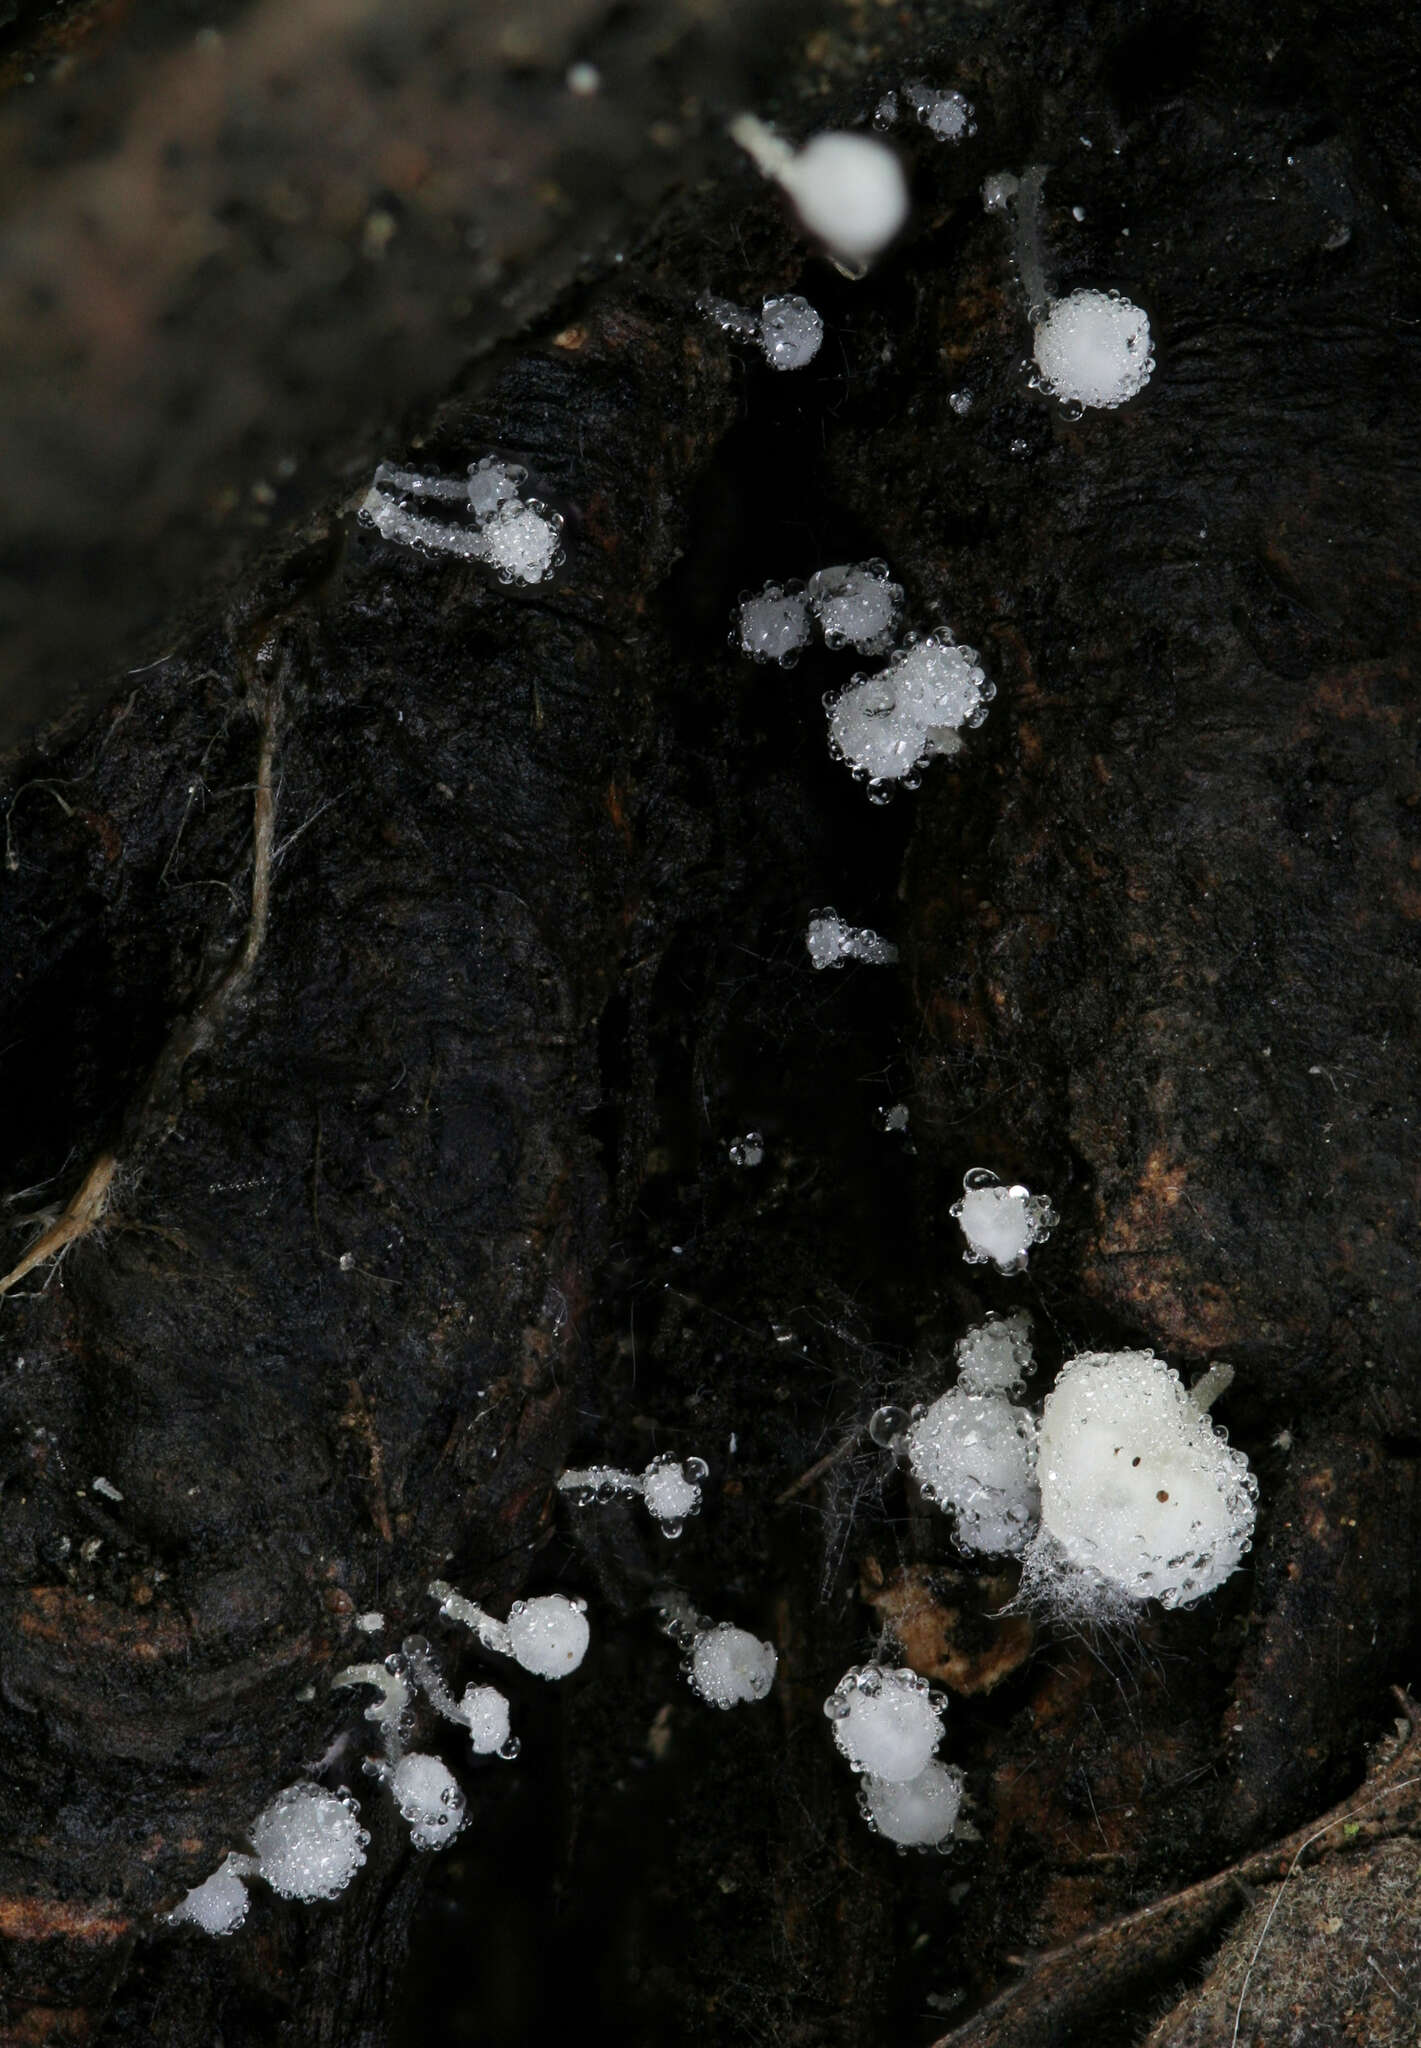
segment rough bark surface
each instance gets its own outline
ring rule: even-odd
[[[164,379],[161,303],[135,260],[131,372],[154,390],[97,448],[51,437],[53,408],[115,391],[114,321],[54,384],[58,330],[0,273],[12,351],[0,422],[16,492],[3,516],[13,713],[28,717],[87,648],[163,617],[170,656],[1,758],[0,1005],[8,1289],[0,1303],[0,1894],[5,2042],[541,2044],[597,2022],[627,2042],[1194,2048],[1229,2038],[1246,1965],[1277,1901],[1237,2038],[1394,2048],[1415,2018],[1414,1793],[1346,1821],[1411,1751],[1376,1753],[1417,1650],[1416,829],[1418,27],[1404,11],[1013,4],[833,10],[770,88],[781,15],[669,8],[631,17],[652,38],[712,37],[728,79],[757,78],[788,124],[858,120],[915,74],[967,91],[979,133],[957,148],[900,125],[918,203],[904,243],[857,285],[813,258],[746,167],[706,145],[716,175],[666,196],[626,138],[562,224],[500,200],[493,143],[447,128],[353,300],[320,286],[321,400],[289,376],[317,275],[304,240],[245,318],[236,259],[195,327],[213,379],[190,415]],[[864,1429],[873,1407],[937,1393],[967,1323],[1024,1303],[1036,1317],[1037,1397],[1076,1348],[1151,1344],[1187,1372],[1227,1357],[1238,1376],[1220,1412],[1260,1475],[1261,1519],[1248,1568],[1196,1611],[1145,1615],[1129,1641],[992,1619],[1011,1585],[959,1553]],[[820,698],[860,664],[819,651],[788,672],[749,667],[725,643],[739,591],[874,553],[889,559],[919,632],[944,623],[980,649],[999,694],[964,754],[882,809],[828,756]],[[426,1599],[436,1573],[492,1606],[559,1585],[589,1596],[594,1651],[563,1688],[510,1681],[521,1759],[480,1766],[422,1722],[468,1788],[474,1824],[444,1857],[420,1860],[359,1764],[369,1732],[334,1672],[424,1632],[458,1678],[489,1671]],[[896,1628],[909,1657],[954,1690],[948,1750],[967,1772],[974,1836],[945,1858],[900,1857],[863,1827],[821,1701]],[[1028,329],[1005,226],[981,211],[982,176],[1044,162],[1048,283],[1115,285],[1149,310],[1159,368],[1133,404],[1073,422],[1027,385]],[[375,539],[346,509],[379,455],[451,473],[493,448],[519,457],[566,517],[567,568],[533,592]],[[278,1788],[309,1769],[362,1795],[370,1864],[341,1902],[305,1910],[263,1894],[226,1943],[161,1923]],[[155,10],[153,55],[124,37],[93,71],[93,144],[46,171],[35,116],[5,132],[21,213],[79,266],[122,249],[76,235],[86,177],[162,155],[152,95],[204,61]],[[385,16],[233,10],[230,41],[270,84],[269,34],[292,39],[283,123],[248,134],[244,177],[278,182],[346,105],[333,50]],[[519,195],[567,146],[558,79],[584,17],[528,11],[545,58],[487,49],[494,15],[458,9],[451,109],[519,93]],[[719,1716],[691,1698],[648,1601],[671,1578],[704,1610],[775,1638],[781,1677],[768,1705]],[[561,1465],[663,1450],[711,1462],[706,1511],[669,1547],[632,1503],[574,1510],[552,1490]],[[979,1164],[1051,1192],[1063,1222],[1020,1281],[963,1265],[948,1209]],[[508,306],[446,332],[433,285],[463,150],[507,269]],[[811,369],[778,377],[697,315],[704,288],[741,300],[802,288],[828,328]],[[802,948],[807,913],[825,903],[898,939],[902,967],[815,975]],[[291,501],[194,520],[206,462],[249,495],[305,418]],[[355,102],[351,236],[368,233],[376,156]],[[425,47],[395,99],[426,130],[438,95]],[[639,47],[625,89],[644,127],[664,76]],[[621,265],[584,265],[594,216],[626,229]],[[19,11],[27,42],[101,17]],[[1288,1968],[1319,1925],[1339,1967]],[[765,1161],[737,1169],[727,1146],[754,1128]]]

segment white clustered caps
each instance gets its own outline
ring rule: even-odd
[[[1054,1605],[1108,1613],[1113,1605],[1159,1599],[1168,1609],[1192,1603],[1217,1588],[1238,1567],[1251,1542],[1258,1487],[1246,1459],[1210,1420],[1206,1407],[1232,1378],[1231,1368],[1215,1367],[1191,1393],[1174,1370],[1149,1351],[1083,1354],[1066,1364],[1044,1406],[1040,1442],[1041,1532],[1026,1559],[1025,1591]]]
[[[832,650],[850,646],[865,654],[886,653],[891,645],[903,598],[903,588],[891,580],[886,562],[874,559],[861,564],[844,564],[820,570],[808,580],[807,597],[827,644]]]
[[[893,782],[915,787],[917,774],[930,758],[959,751],[961,728],[979,726],[996,691],[978,663],[975,651],[942,634],[908,642],[878,674],[857,677],[838,697],[826,699],[831,745],[840,758],[870,785],[870,796],[884,801]]]
[[[201,1884],[191,1889],[167,1917],[171,1924],[191,1923],[213,1937],[234,1933],[246,1920],[250,1899],[242,1877],[253,1873],[257,1868],[255,1858],[229,1854],[215,1872]]]
[[[513,1603],[507,1623],[502,1623],[440,1579],[429,1583],[429,1595],[439,1603],[442,1615],[468,1626],[487,1649],[513,1658],[523,1669],[549,1680],[560,1680],[580,1668],[591,1637],[583,1600],[558,1594],[539,1596]]]
[[[1039,374],[1033,383],[1073,408],[1112,409],[1139,394],[1154,370],[1149,319],[1143,310],[1118,293],[1084,289],[1052,302],[1034,329],[1034,358]]]
[[[779,184],[792,201],[802,224],[847,274],[861,275],[902,229],[909,212],[909,194],[902,166],[895,152],[884,143],[857,133],[829,132],[816,135],[798,152],[752,114],[744,113],[730,122],[729,135],[749,154],[762,174]]]
[[[817,356],[823,340],[824,328],[821,316],[808,300],[798,294],[769,297],[764,302],[759,325],[759,341],[768,362],[777,371],[789,371],[805,367]]]
[[[920,1676],[907,1668],[895,1670],[871,1664],[848,1669],[824,1704],[838,1749],[856,1772],[896,1784],[908,1783],[919,1776],[931,1759],[941,1737],[944,1703]]]
[[[740,651],[760,662],[775,662],[788,669],[811,639],[809,602],[800,584],[792,582],[784,585],[771,581],[757,594],[742,599],[737,612],[736,634]]]
[[[728,1622],[716,1623],[698,1613],[682,1591],[668,1587],[654,1601],[664,1630],[684,1651],[682,1672],[696,1696],[721,1709],[765,1699],[770,1691],[778,1668],[775,1646]]]
[[[905,81],[903,92],[919,122],[941,141],[957,142],[976,133],[973,107],[961,93],[955,90],[933,87],[921,79]]]
[[[1036,1479],[1037,1425],[1029,1410],[1012,1404],[1001,1392],[973,1392],[959,1385],[946,1392],[911,1423],[904,1440],[909,1466],[926,1500],[953,1514],[958,1542],[966,1550],[1005,1556],[1022,1550],[1034,1532],[1040,1503]]]
[[[956,1829],[963,1797],[964,1779],[960,1769],[932,1759],[914,1779],[901,1783],[869,1775],[861,1780],[859,1795],[860,1810],[871,1827],[901,1848],[933,1849],[943,1847]]]
[[[469,1730],[470,1747],[476,1756],[495,1755],[510,1761],[519,1754],[520,1744],[510,1731],[510,1708],[506,1697],[491,1685],[468,1684],[460,1701],[455,1701],[426,1639],[412,1636],[401,1645],[407,1666],[437,1712],[444,1718]]]
[[[606,1465],[565,1471],[557,1482],[559,1491],[574,1495],[582,1506],[609,1501],[619,1495],[642,1497],[652,1517],[660,1524],[662,1534],[673,1539],[681,1536],[685,1521],[701,1511],[702,1484],[710,1468],[699,1456],[681,1460],[670,1454],[659,1454],[639,1475]]]
[[[830,906],[812,915],[806,930],[806,944],[814,969],[838,968],[851,959],[870,964],[889,965],[898,961],[898,947],[866,927],[854,928]]]
[[[539,500],[521,494],[528,473],[523,467],[489,455],[470,467],[466,478],[427,476],[382,462],[360,509],[360,519],[389,540],[490,565],[504,585],[545,581],[564,560],[561,516]],[[470,526],[434,519],[402,503],[408,497],[448,501],[469,509],[475,524]]]
[[[334,1795],[312,1781],[301,1781],[281,1791],[253,1824],[251,1838],[256,1854],[256,1872],[282,1897],[308,1902],[335,1898],[346,1888],[364,1862],[369,1835],[359,1824],[359,1804],[346,1790]]]
[[[1058,1219],[1048,1197],[1031,1194],[1023,1185],[1004,1186],[986,1169],[971,1169],[964,1178],[964,1195],[949,1211],[958,1222],[967,1243],[963,1258],[972,1265],[990,1261],[1005,1275],[1025,1270],[1029,1249],[1046,1238]]]

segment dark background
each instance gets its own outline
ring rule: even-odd
[[[184,8],[10,9],[0,133],[1,1078],[8,1265],[110,1147],[119,1166],[102,1223],[0,1306],[0,1910],[7,2042],[539,2044],[588,2027],[647,2042],[1200,2048],[1224,2040],[1272,1886],[1206,1882],[1354,1794],[1416,1663],[1416,1095],[1417,28],[1403,8],[1165,6]],[[1218,1412],[1259,1473],[1260,1523],[1248,1567],[1202,1607],[1109,1639],[991,1619],[1013,1587],[962,1556],[864,1432],[873,1407],[939,1392],[967,1323],[1024,1303],[1036,1318],[1038,1399],[1076,1348],[1152,1344],[1187,1374],[1227,1357],[1238,1378]],[[563,1687],[509,1677],[521,1759],[483,1766],[422,1722],[467,1786],[473,1823],[451,1852],[424,1860],[358,1768],[366,1729],[333,1672],[371,1650],[356,1613],[431,1635],[460,1686],[480,1663],[423,1592],[436,1572],[492,1606],[559,1586],[589,1597],[594,1648]],[[786,673],[740,661],[725,638],[740,591],[880,553],[906,587],[912,626],[945,625],[979,649],[999,694],[963,756],[881,809],[828,756],[820,698],[857,664],[819,651]],[[1413,2042],[1421,1983],[1409,1818],[1293,1881],[1249,1989],[1239,2041]],[[918,74],[968,93],[979,133],[955,148],[900,122],[914,222],[870,279],[849,285],[813,254],[720,130],[747,101],[795,135],[865,119],[884,91]],[[899,1856],[861,1824],[821,1700],[908,1604],[911,1660],[953,1688],[946,1752],[966,1770],[975,1837],[944,1858]],[[1139,400],[1072,424],[1027,386],[1028,330],[1005,227],[979,204],[986,173],[1047,163],[1043,232],[1052,287],[1117,286],[1149,311],[1159,367]],[[351,514],[378,458],[456,472],[490,449],[518,457],[567,517],[568,567],[533,593],[379,542]],[[361,1792],[371,1858],[342,1901],[303,1910],[256,1887],[247,1927],[224,1943],[160,1924],[280,1786],[314,1767]],[[703,1609],[775,1639],[781,1678],[765,1706],[714,1714],[686,1692],[647,1599],[671,1575]],[[710,1462],[706,1510],[671,1547],[628,1505],[577,1514],[551,1492],[562,1465],[664,1450]],[[1020,1281],[964,1266],[948,1210],[975,1164],[1049,1192],[1063,1221]],[[779,376],[695,312],[702,293],[806,292],[828,329],[811,368]],[[274,735],[275,866],[261,954],[219,1015],[210,998],[244,943],[261,732]],[[803,925],[826,903],[898,942],[900,968],[811,972]],[[1054,1974],[1040,1957],[1181,1891],[1186,1900]],[[575,58],[604,70],[591,103],[562,84]],[[753,1127],[765,1162],[737,1170],[726,1148]],[[878,1125],[892,1101],[910,1105],[909,1145]]]

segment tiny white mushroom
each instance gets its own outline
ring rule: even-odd
[[[609,1466],[568,1469],[558,1479],[558,1490],[575,1496],[581,1506],[610,1500],[619,1494],[643,1499],[648,1510],[667,1538],[679,1538],[686,1520],[700,1511],[703,1482],[709,1470],[705,1460],[694,1456],[682,1460],[667,1452],[654,1458],[640,1474]]]
[[[856,133],[828,132],[819,134],[797,151],[750,113],[735,117],[728,132],[745,149],[762,173],[779,184],[792,201],[804,227],[849,274],[861,274],[901,230],[909,213],[909,194],[900,159],[890,147],[872,137]]]
[[[1047,1237],[1058,1219],[1047,1197],[1032,1194],[1022,1185],[1003,1186],[987,1169],[971,1169],[964,1178],[964,1195],[949,1211],[958,1222],[967,1244],[963,1256],[967,1263],[993,1262],[1003,1274],[1024,1270],[1030,1248]]]
[[[758,339],[768,361],[775,370],[788,371],[805,367],[817,356],[823,340],[824,326],[821,316],[808,300],[796,293],[767,298],[763,303]]]
[[[249,1896],[243,1879],[257,1870],[257,1861],[252,1857],[230,1854],[202,1884],[192,1888],[167,1917],[172,1924],[191,1923],[210,1935],[221,1936],[235,1932],[245,1921],[249,1905]]]
[[[743,599],[737,609],[735,638],[740,650],[758,662],[774,662],[783,667],[792,666],[800,651],[811,642],[809,604],[799,584],[782,585],[771,581],[759,592]]]
[[[437,1712],[446,1719],[468,1729],[471,1748],[475,1755],[497,1755],[508,1761],[518,1755],[520,1744],[510,1731],[510,1712],[508,1700],[494,1686],[469,1683],[458,1703],[454,1699],[426,1638],[407,1637],[402,1647],[411,1674]]]
[[[685,1652],[682,1671],[692,1690],[707,1703],[723,1709],[764,1699],[772,1688],[777,1668],[777,1653],[773,1645],[728,1622],[714,1623],[698,1613],[685,1594],[676,1588],[666,1588],[654,1600],[664,1630]]]
[[[468,1820],[464,1795],[448,1766],[435,1756],[413,1751],[393,1766],[375,1765],[372,1775],[378,1775],[387,1786],[409,1828],[413,1846],[420,1851],[438,1850],[449,1846]]]
[[[903,598],[903,588],[891,580],[886,562],[871,560],[864,563],[836,565],[816,572],[808,581],[807,594],[827,645],[834,649],[850,646],[865,654],[883,653],[889,649]]]
[[[871,1665],[849,1668],[825,1703],[824,1710],[831,1722],[836,1745],[855,1771],[898,1784],[917,1778],[931,1758],[941,1736],[943,1704],[932,1693],[926,1681],[911,1670]]]
[[[487,1649],[510,1656],[527,1671],[550,1680],[560,1680],[578,1669],[585,1656],[590,1638],[585,1601],[559,1594],[545,1595],[513,1603],[507,1623],[502,1623],[443,1581],[435,1580],[428,1589],[445,1616],[470,1627]]]
[[[901,1783],[869,1775],[860,1780],[860,1808],[871,1827],[901,1848],[940,1849],[955,1831],[962,1803],[964,1778],[960,1769],[934,1759],[913,1779]]]
[[[1059,1564],[1110,1592],[1138,1602],[1157,1597],[1167,1608],[1190,1604],[1216,1588],[1236,1570],[1249,1546],[1256,1512],[1257,1487],[1246,1458],[1214,1427],[1203,1405],[1218,1391],[1222,1374],[1191,1394],[1172,1369],[1148,1350],[1082,1354],[1066,1364],[1044,1406],[1038,1462],[1042,1528],[1027,1562],[1027,1577],[1050,1598],[1052,1569]]]
[[[897,946],[866,927],[853,927],[829,906],[812,916],[806,929],[806,944],[813,967],[817,970],[840,967],[850,959],[868,964],[887,965],[896,963],[899,957]]]
[[[331,1793],[312,1781],[299,1781],[280,1792],[253,1824],[251,1838],[256,1854],[256,1872],[281,1896],[306,1902],[337,1897],[364,1863],[369,1834],[359,1824],[359,1803],[347,1792]]]
[[[1042,388],[1068,404],[1091,409],[1114,409],[1140,393],[1154,370],[1149,319],[1143,310],[1119,293],[1082,289],[1051,303],[1034,330],[1034,355]]]
[[[773,1645],[734,1625],[723,1622],[697,1635],[691,1649],[687,1678],[694,1691],[710,1704],[723,1708],[764,1699],[771,1689],[777,1669],[777,1654]]]

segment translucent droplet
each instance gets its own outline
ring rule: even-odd
[[[889,1449],[896,1447],[896,1440],[900,1438],[910,1424],[909,1412],[900,1406],[884,1405],[875,1410],[868,1424],[871,1439],[882,1448]]]

